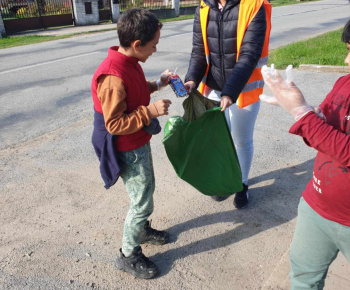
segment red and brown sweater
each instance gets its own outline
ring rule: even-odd
[[[145,125],[149,125],[151,120],[151,116],[157,116],[157,111],[153,104],[149,105],[150,101],[150,93],[156,90],[156,85],[146,81],[143,71],[136,58],[127,56],[118,52],[118,47],[114,46],[109,49],[107,58],[103,61],[97,69],[93,77],[91,88],[95,111],[103,114],[106,128],[109,133],[118,136],[115,142],[117,151],[127,151],[136,149],[148,143],[152,136],[142,129]]]

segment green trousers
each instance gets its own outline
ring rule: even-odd
[[[134,150],[123,152],[118,152],[118,163],[124,168],[121,174],[121,177],[126,187],[126,189],[130,199],[130,207],[125,221],[122,245],[122,251],[125,256],[129,256],[136,247],[140,245],[140,234],[146,221],[153,211],[153,195],[155,188],[155,181],[150,143]]]
[[[290,289],[294,290],[315,289],[319,290],[324,288],[326,278],[329,266],[335,260],[340,250],[350,263],[350,227],[328,220],[322,217],[309,206],[303,198],[301,198],[298,209],[298,213],[297,222],[291,247],[290,255],[291,269],[289,277],[292,285]]]

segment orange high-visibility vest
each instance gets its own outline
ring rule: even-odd
[[[265,40],[261,56],[256,67],[244,88],[238,98],[237,104],[239,108],[242,108],[258,101],[263,91],[264,81],[261,72],[261,67],[267,64],[270,32],[271,28],[271,4],[266,0],[241,0],[239,10],[239,14],[237,26],[237,62],[239,57],[241,45],[247,28],[259,10],[262,4],[264,5],[266,16],[266,21],[267,25],[266,29]],[[209,70],[209,49],[207,41],[207,23],[209,11],[209,7],[201,0],[200,15],[200,20],[203,39],[207,64],[206,71],[199,88],[199,91],[203,94],[206,84],[206,80]]]

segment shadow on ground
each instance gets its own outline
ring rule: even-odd
[[[176,260],[200,253],[213,250],[227,246],[248,238],[267,230],[281,225],[291,220],[296,217],[298,204],[301,194],[312,175],[314,158],[301,164],[270,172],[254,178],[250,180],[250,201],[249,205],[246,209],[240,210],[233,209],[228,211],[218,212],[212,214],[200,216],[196,218],[174,226],[168,229],[171,235],[171,242],[176,242],[177,236],[182,233],[192,229],[220,223],[231,223],[233,229],[229,230],[217,235],[190,243],[186,245],[161,253],[157,254],[152,258],[162,270],[162,275],[167,274]],[[232,197],[224,202],[232,202]],[[270,185],[258,186],[265,183]],[[207,202],[214,202],[210,198]]]

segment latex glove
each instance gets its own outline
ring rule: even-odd
[[[258,97],[263,101],[266,102],[266,103],[274,105],[279,106],[279,104],[277,100],[274,96],[270,96],[262,94]],[[275,75],[276,70],[275,69],[274,64],[271,64],[271,67],[263,66],[261,72],[263,76],[264,74],[265,73],[271,73],[271,75]],[[288,82],[292,82],[293,80],[292,71],[293,67],[292,65],[288,65],[286,69],[287,81]]]
[[[279,104],[276,98],[272,96],[268,96],[263,94],[258,97],[263,101],[267,103],[279,106]],[[292,82],[293,80],[292,69],[293,69],[292,65],[288,65],[288,66],[286,69],[287,82]],[[314,110],[317,115],[326,122],[327,120],[323,113],[322,112],[320,107],[316,106],[312,108],[314,109]],[[271,64],[271,68],[269,68],[265,66],[262,69],[262,74],[271,72],[272,76],[273,74],[274,76],[275,72],[274,64]]]
[[[156,82],[158,90],[168,85],[168,80],[169,76],[173,75],[173,73],[168,69],[166,70],[162,73],[160,77]]]
[[[296,86],[293,81],[288,80],[286,81],[284,80],[277,70],[272,71],[271,69],[264,65],[261,71],[265,82],[276,99],[277,103],[293,116],[294,120],[297,121],[302,117],[309,112],[314,110],[306,101],[302,93]],[[291,73],[288,74],[291,75]]]

